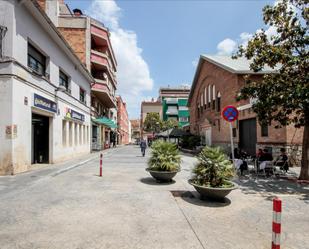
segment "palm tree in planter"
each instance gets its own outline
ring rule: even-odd
[[[222,150],[218,147],[213,148],[206,146],[201,152],[198,156],[198,162],[195,166],[193,170],[193,178],[188,181],[200,194],[202,200],[206,197],[217,199],[222,199],[234,189],[236,188],[236,185],[229,180],[233,177],[234,173],[234,169],[232,163],[228,159]]]
[[[148,168],[146,169],[157,181],[164,182],[172,181],[172,179],[180,170],[180,166],[181,160],[178,149],[176,144],[171,143],[163,141],[155,141],[151,147],[152,149],[151,156],[148,162]]]

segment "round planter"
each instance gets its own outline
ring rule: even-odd
[[[157,181],[164,182],[171,182],[173,177],[180,171],[170,171],[172,172],[166,171],[154,171],[147,168],[146,171],[148,171],[152,177],[156,179]]]
[[[206,198],[222,200],[223,199],[233,190],[237,188],[237,186],[235,183],[228,181],[229,182],[233,184],[233,187],[227,188],[217,188],[201,186],[196,184],[192,182],[192,180],[187,181],[193,186],[200,195],[201,199],[205,199]]]

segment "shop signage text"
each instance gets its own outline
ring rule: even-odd
[[[34,106],[51,112],[56,113],[57,113],[57,104],[54,102],[41,96],[37,94],[34,94]]]
[[[85,117],[84,115],[69,108],[66,108],[65,114],[66,113],[65,117],[76,120],[84,122],[85,121]]]

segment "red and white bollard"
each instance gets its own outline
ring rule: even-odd
[[[281,225],[281,218],[282,206],[282,202],[280,199],[276,198],[274,198],[273,201],[273,213],[272,232],[272,249],[280,249],[280,243]]]
[[[103,159],[103,155],[101,152],[100,157],[100,177],[102,177],[102,165]]]

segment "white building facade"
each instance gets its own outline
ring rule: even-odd
[[[0,175],[15,174],[29,170],[32,164],[43,163],[47,164],[60,162],[80,155],[90,153],[90,131],[91,127],[90,114],[90,91],[93,80],[91,76],[44,12],[40,10],[36,1],[27,1],[9,0],[0,2],[0,23],[3,29],[8,29],[1,43],[3,52],[0,58],[0,169]]]

